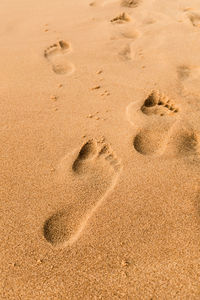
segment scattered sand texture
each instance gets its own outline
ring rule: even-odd
[[[199,257],[200,241],[200,7],[199,1],[174,0],[164,1],[154,0],[98,0],[86,1],[59,0],[50,1],[0,0],[1,65],[0,80],[0,192],[0,299],[12,300],[83,299],[131,299],[200,299],[199,277],[200,271]]]

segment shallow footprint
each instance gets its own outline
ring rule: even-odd
[[[119,161],[111,149],[107,144],[103,144],[94,140],[88,140],[76,155],[76,157],[72,154],[62,160],[59,170],[61,180],[65,185],[65,177],[72,180],[66,180],[72,184],[71,191],[73,191],[74,195],[69,194],[70,201],[64,209],[56,212],[45,221],[43,228],[43,233],[46,240],[55,247],[62,247],[73,244],[80,236],[90,218],[103,201],[109,192],[112,191],[117,181],[121,167]]]
[[[61,40],[57,43],[52,45],[46,49],[45,49],[44,53],[44,57],[50,62],[52,66],[52,70],[57,74],[67,74],[69,75],[74,72],[75,68],[74,65],[66,60],[66,54],[70,53],[71,49],[71,48],[70,44],[62,40]]]
[[[125,7],[134,8],[136,7],[140,4],[141,0],[121,0],[121,6]]]
[[[167,156],[180,158],[187,157],[187,158],[192,157],[199,155],[200,151],[200,136],[199,132],[194,130],[190,127],[186,126],[183,125],[185,124],[179,124],[173,131],[169,140],[166,154]]]

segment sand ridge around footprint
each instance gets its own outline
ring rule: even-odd
[[[44,50],[44,57],[48,60],[52,67],[53,72],[57,74],[62,75],[64,74],[69,75],[73,73],[75,69],[74,65],[70,62],[67,59],[68,54],[72,51],[70,43],[60,40],[59,42],[54,44],[50,46]]]
[[[121,170],[121,163],[108,144],[91,139],[84,144],[79,151],[76,151],[66,156],[61,162],[58,167],[58,177],[61,184],[65,185],[69,184],[68,180],[74,185],[70,188],[75,192],[74,198],[69,201],[66,198],[66,207],[54,213],[45,220],[43,230],[44,238],[53,246],[58,247],[62,247],[73,244],[81,235],[88,221],[93,214],[102,203],[108,194],[108,193],[112,191],[117,182],[118,177]]]

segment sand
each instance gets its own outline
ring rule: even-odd
[[[0,227],[0,299],[44,300],[49,299],[142,299],[200,299],[200,98],[200,4],[198,0],[171,0],[167,1],[153,0],[83,0],[79,1],[63,0],[0,0],[0,35],[1,39],[0,72]]]

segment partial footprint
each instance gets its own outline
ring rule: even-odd
[[[165,122],[161,123],[159,121],[155,122],[151,122],[137,133],[133,140],[133,145],[136,151],[143,155],[160,155],[165,152],[166,147],[169,137],[169,132],[170,124],[169,122]]]
[[[166,156],[167,155],[171,157],[188,157],[195,156],[199,155],[200,151],[200,133],[194,130],[190,127],[186,126],[183,124],[179,124],[172,132],[168,143]]]
[[[189,19],[194,27],[200,27],[200,14],[196,13],[192,12],[194,13],[189,13],[188,15]]]
[[[121,0],[121,6],[126,7],[134,8],[138,6],[140,4],[141,0]]]
[[[124,12],[122,13],[116,17],[110,20],[111,23],[115,23],[120,24],[127,22],[129,22],[131,19],[129,15],[126,13]]]
[[[69,199],[65,199],[67,204],[65,208],[55,213],[46,220],[43,227],[43,233],[46,240],[54,246],[62,247],[73,244],[80,236],[90,218],[97,209],[102,203],[110,191],[112,191],[117,182],[121,166],[118,159],[113,153],[112,149],[107,145],[94,140],[90,140],[84,144],[74,159],[74,154],[69,155],[62,161],[58,171],[64,184],[67,177],[67,185],[72,182],[71,191],[69,194]]]
[[[173,102],[173,101],[166,96],[160,93],[158,92],[160,91],[153,91],[145,100],[143,106],[142,104],[141,110],[144,114],[149,115],[161,115],[159,116],[171,115],[178,112],[178,109]]]
[[[200,88],[200,67],[197,65],[192,66],[190,65],[181,65],[177,67],[177,76],[180,81],[181,84],[184,91],[188,94],[195,95],[199,96]]]
[[[131,50],[129,45],[127,45],[119,52],[119,56],[124,60],[131,60]]]
[[[187,79],[190,75],[191,70],[190,69],[187,65],[180,65],[179,67],[178,65],[177,72],[179,80],[183,81]]]
[[[52,66],[52,70],[57,74],[67,74],[69,75],[73,73],[75,69],[74,65],[66,60],[66,54],[69,54],[71,50],[71,48],[70,44],[62,40],[57,43],[52,45],[46,49],[45,49],[44,53],[44,57],[50,62]]]

